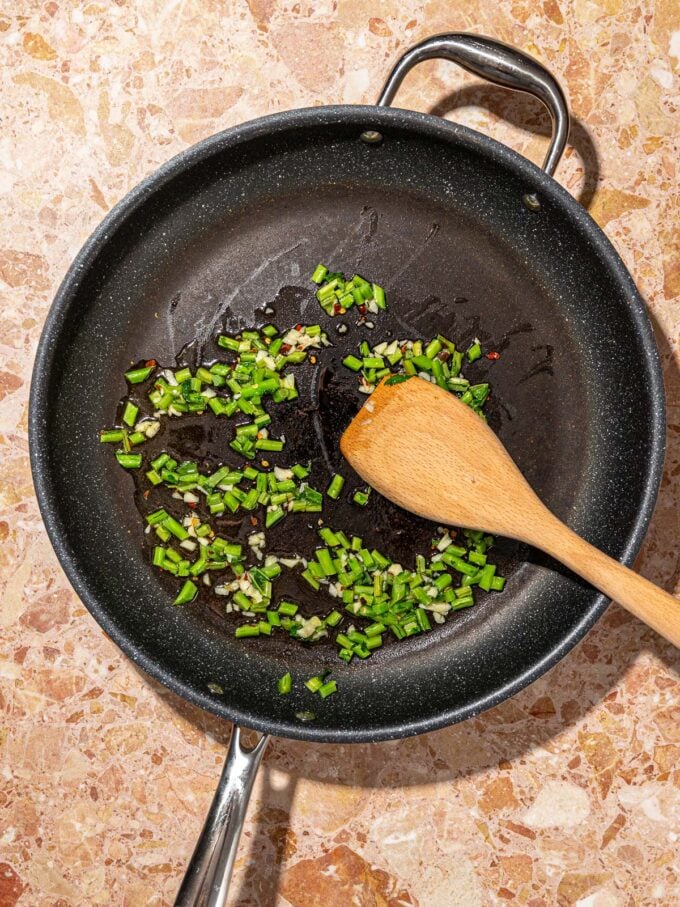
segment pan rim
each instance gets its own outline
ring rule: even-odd
[[[210,156],[267,134],[273,135],[293,128],[336,124],[357,125],[357,132],[377,126],[409,127],[430,138],[461,144],[501,165],[512,168],[532,186],[567,211],[607,263],[614,280],[618,282],[640,340],[648,392],[652,401],[649,417],[652,436],[643,492],[637,515],[618,559],[630,565],[640,548],[650,522],[662,476],[665,447],[665,398],[659,353],[655,343],[652,326],[640,293],[614,246],[591,217],[559,183],[513,149],[467,127],[431,115],[398,108],[381,108],[369,105],[334,105],[322,107],[301,108],[261,117],[219,132],[177,154],[128,192],[96,227],[73,261],[57,291],[46,317],[34,361],[29,398],[28,428],[31,469],[41,515],[58,560],[74,590],[105,633],[143,671],[186,700],[229,721],[279,736],[319,742],[375,742],[417,735],[450,725],[485,711],[523,689],[556,664],[580,640],[604,612],[609,602],[605,595],[597,594],[579,622],[540,660],[499,689],[463,706],[400,724],[359,729],[322,729],[290,722],[261,720],[256,714],[217,700],[176,677],[146,653],[143,646],[128,637],[99,603],[69,543],[57,503],[47,455],[47,380],[55,366],[55,357],[64,322],[84,276],[115,231],[162,186]]]

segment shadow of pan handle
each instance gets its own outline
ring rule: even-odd
[[[254,781],[269,739],[267,735],[262,735],[254,747],[246,750],[241,740],[241,727],[234,725],[224,768],[205,823],[175,901],[175,907],[225,907],[233,866]]]

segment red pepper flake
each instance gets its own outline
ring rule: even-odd
[[[340,302],[336,302],[333,306],[333,311],[334,315],[337,315],[343,313],[344,311],[343,307],[338,303]]]
[[[487,359],[493,361],[499,360],[501,357],[500,353],[496,351],[492,351],[488,353],[487,352],[486,357]]]
[[[145,362],[145,367],[156,367],[158,362],[154,359],[150,359]]]
[[[187,505],[190,509],[195,510],[197,506],[198,505],[194,502],[187,502]]]
[[[300,323],[299,323],[295,325],[295,330],[299,332],[300,331],[302,330],[303,325]]]
[[[291,348],[292,348],[290,344],[285,343],[281,346],[280,350],[281,354],[286,355],[290,352]]]
[[[145,492],[144,490],[143,497],[146,499],[148,499],[150,492],[150,490],[146,490]]]
[[[367,308],[365,304],[360,304],[358,307],[359,312],[363,315],[365,315],[367,311]]]
[[[258,525],[258,520],[256,517],[252,516],[250,518],[250,522],[253,527],[254,525],[254,527]]]

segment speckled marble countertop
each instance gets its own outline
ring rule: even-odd
[[[187,144],[251,117],[292,107],[339,101],[370,103],[397,53],[429,33],[466,29],[491,34],[545,60],[566,86],[575,118],[571,144],[557,177],[591,210],[634,274],[656,325],[668,392],[669,448],[662,492],[639,566],[644,575],[677,592],[679,575],[680,375],[678,362],[680,272],[678,175],[680,8],[675,0],[429,0],[247,0],[119,0],[107,2],[15,0],[0,8],[0,57],[2,65],[0,312],[0,907],[91,907],[98,904],[149,907],[171,904],[220,773],[228,729],[148,683],[104,636],[68,587],[42,527],[31,483],[27,444],[27,399],[32,359],[49,303],[70,260],[106,211],[134,184]],[[561,665],[511,701],[464,724],[416,739],[381,746],[321,747],[276,740],[266,756],[237,860],[231,904],[306,907],[447,907],[514,903],[532,906],[618,907],[680,904],[680,694],[678,653],[615,605]],[[531,101],[480,85],[448,64],[426,64],[408,78],[399,104],[446,115],[498,136],[539,162],[546,144],[546,121]]]

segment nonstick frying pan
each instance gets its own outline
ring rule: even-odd
[[[321,319],[334,344],[323,363],[302,368],[300,401],[283,416],[297,459],[312,455],[318,488],[340,463],[336,440],[360,403],[352,377],[344,376],[338,361],[363,338],[430,336],[440,330],[463,344],[478,336],[502,358],[475,362],[475,378],[493,383],[489,420],[546,504],[587,540],[628,564],[634,559],[648,525],[663,466],[664,400],[657,352],[642,300],[618,255],[590,217],[552,178],[567,138],[568,112],[559,85],[537,62],[489,38],[455,33],[430,39],[411,49],[394,67],[377,106],[332,106],[278,113],[220,133],[178,155],[130,193],[99,226],[71,266],[50,310],[37,353],[30,400],[30,448],[37,495],[52,543],[75,590],[104,629],[133,661],[184,698],[237,724],[222,780],[177,903],[223,903],[246,804],[267,737],[251,752],[241,745],[238,725],[273,734],[315,741],[380,741],[428,731],[469,717],[519,691],[562,657],[586,632],[608,605],[603,596],[535,552],[501,540],[495,559],[509,580],[504,593],[488,596],[434,632],[384,649],[361,664],[339,665],[331,643],[304,648],[285,638],[234,640],[233,625],[204,605],[172,609],[168,589],[150,567],[132,481],[97,440],[125,391],[122,373],[132,362],[153,356],[167,365],[215,355],[214,334],[272,320],[282,327]],[[548,105],[555,129],[543,170],[486,136],[428,115],[388,107],[405,73],[421,59],[444,57],[498,84],[532,93]],[[354,324],[341,336],[313,299],[306,280],[317,262],[370,275],[386,286],[390,307],[373,330]],[[353,510],[351,527],[400,559],[431,535],[432,527],[376,498],[360,516]],[[181,454],[230,460],[222,429],[186,419],[156,441]],[[309,676],[330,663],[341,689],[306,723],[295,714],[310,707],[302,691],[283,698],[275,692],[279,675]],[[309,544],[315,527],[289,518],[268,539],[282,551]]]

